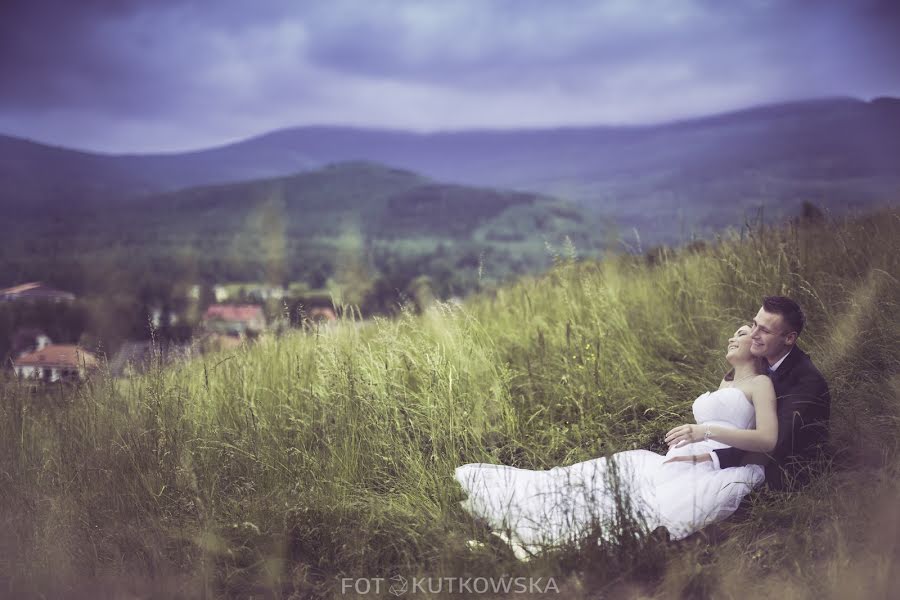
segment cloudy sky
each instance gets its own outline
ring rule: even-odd
[[[791,99],[843,95],[866,99],[882,95],[900,96],[900,0],[577,0],[571,1],[517,0],[259,0],[1,0],[0,5],[0,132],[67,146],[113,152],[173,151],[219,144],[291,125],[342,124],[425,131],[470,128],[539,127],[578,124],[651,123]]]

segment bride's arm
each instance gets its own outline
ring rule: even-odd
[[[708,438],[745,451],[768,453],[773,451],[776,445],[778,437],[778,424],[776,410],[776,397],[771,379],[763,374],[754,378],[750,383],[752,400],[756,417],[756,428],[751,430],[734,429],[713,425],[708,427],[710,434]],[[706,425],[698,425],[704,436],[707,429]]]
[[[756,428],[751,430],[736,429],[713,425],[692,424],[672,429],[666,436],[666,442],[671,446],[681,443],[689,443],[704,440],[707,429],[711,432],[708,438],[738,449],[753,452],[771,452],[777,443],[778,429],[774,388],[769,377],[761,375],[754,378],[750,383],[752,399],[756,415]]]

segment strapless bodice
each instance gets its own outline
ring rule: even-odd
[[[743,391],[735,387],[727,387],[700,395],[693,403],[693,413],[697,424],[716,424],[744,429],[755,429],[755,412],[754,407]]]

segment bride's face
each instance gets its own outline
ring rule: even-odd
[[[751,330],[750,326],[746,325],[739,328],[735,333],[728,341],[726,357],[729,361],[737,360],[742,361],[752,359],[752,355],[750,350],[752,341],[750,336]]]

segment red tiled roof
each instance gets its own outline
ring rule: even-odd
[[[75,345],[55,345],[51,344],[40,350],[24,354],[13,361],[14,366],[64,367],[71,368],[84,366],[90,368],[99,366],[99,362],[95,355]]]
[[[240,321],[245,322],[257,319],[263,319],[264,315],[260,306],[252,305],[230,305],[214,304],[208,307],[204,315],[204,320],[211,319],[219,319],[229,321]]]

